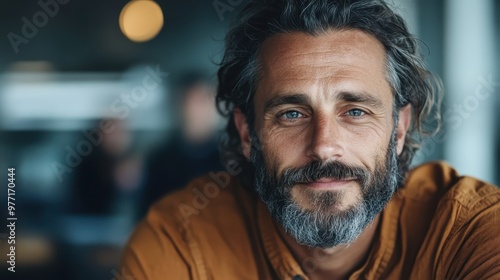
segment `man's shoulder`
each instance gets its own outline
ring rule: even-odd
[[[397,211],[401,215],[400,220],[404,233],[403,238],[408,247],[412,247],[416,255],[409,259],[415,266],[412,277],[416,279],[465,279],[464,275],[473,275],[469,279],[492,279],[487,277],[481,278],[487,275],[497,275],[500,271],[499,261],[500,251],[498,245],[500,241],[500,189],[491,184],[469,176],[461,176],[454,168],[443,162],[434,162],[424,164],[412,170],[407,177],[405,184],[396,196],[398,203],[394,204],[400,206]]]
[[[122,265],[138,279],[164,279],[168,274],[171,279],[186,279],[197,273],[206,274],[203,268],[215,266],[214,262],[218,253],[228,254],[229,249],[237,247],[241,234],[230,235],[231,230],[241,230],[242,218],[241,211],[236,205],[249,204],[249,196],[239,195],[243,188],[239,186],[237,179],[226,172],[218,173],[211,173],[194,179],[183,188],[160,199],[149,210],[147,215],[135,229],[123,254]]]
[[[420,200],[431,200],[452,201],[472,210],[473,207],[492,205],[500,201],[500,189],[494,185],[473,177],[460,175],[455,169],[445,162],[429,162],[421,165],[413,169],[409,174],[403,189],[409,199]]]
[[[183,188],[162,198],[151,207],[146,217],[136,229],[128,244],[123,263],[138,275],[144,272],[158,275],[158,279],[163,279],[165,275],[171,275],[170,269],[176,271],[183,268],[183,275],[172,279],[188,279],[189,272],[202,275],[207,275],[209,269],[218,271],[222,275],[236,275],[241,272],[236,270],[247,265],[254,265],[251,260],[255,236],[250,225],[256,221],[256,208],[257,202],[255,196],[240,185],[236,177],[230,176],[227,172],[211,173],[193,180]],[[224,266],[220,262],[220,258],[224,258]],[[141,279],[152,278],[141,275]]]
[[[500,274],[500,250],[498,246],[500,239],[500,189],[493,185],[473,177],[459,175],[457,171],[444,162],[435,162],[422,165],[416,168],[409,174],[404,190],[404,199],[410,199],[405,204],[411,205],[408,209],[406,216],[412,218],[408,226],[417,223],[421,219],[430,221],[420,223],[427,233],[425,239],[419,246],[419,253],[414,261],[418,268],[413,276],[418,279],[428,277],[436,279],[492,279]],[[424,275],[426,271],[433,271],[432,275]]]
[[[239,183],[238,178],[230,175],[226,172],[211,172],[202,176],[195,178],[182,188],[172,193],[166,195],[159,200],[149,209],[147,218],[151,218],[151,216],[161,216],[166,222],[187,225],[194,220],[206,220],[221,212],[229,212],[244,200],[250,199],[251,195],[247,195],[247,193]]]

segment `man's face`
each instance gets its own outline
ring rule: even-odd
[[[272,215],[301,243],[312,246],[327,247],[352,242],[383,208],[392,195],[396,187],[397,153],[401,152],[408,121],[408,109],[400,111],[400,124],[395,126],[393,115],[393,94],[387,78],[385,49],[377,39],[361,31],[356,30],[332,31],[316,36],[299,33],[280,34],[267,39],[264,43],[260,55],[260,77],[254,98],[255,110],[255,126],[253,131],[238,123],[239,117],[235,115],[238,129],[243,142],[245,155],[252,161],[256,170],[256,189],[270,209]]]

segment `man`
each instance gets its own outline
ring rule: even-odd
[[[133,235],[124,253],[123,270],[139,279],[500,279],[500,192],[496,187],[468,177],[461,177],[446,163],[429,163],[407,172],[422,136],[432,132],[429,128],[438,118],[439,86],[424,67],[417,51],[415,38],[410,35],[403,20],[381,0],[356,1],[352,0],[254,0],[244,9],[238,22],[228,35],[225,53],[219,72],[218,104],[220,110],[230,116],[227,129],[228,139],[224,150],[227,172],[208,175],[193,181],[184,189],[163,199],[155,205]]]

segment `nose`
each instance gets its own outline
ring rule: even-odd
[[[310,142],[307,151],[307,156],[315,160],[324,162],[339,159],[344,154],[344,146],[342,138],[342,128],[335,118],[330,116],[316,116],[313,120],[313,122],[310,128]]]

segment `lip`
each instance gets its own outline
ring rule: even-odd
[[[319,189],[333,189],[343,187],[356,180],[354,179],[349,179],[351,178],[341,180],[326,178],[321,178],[321,179],[311,182],[306,183],[302,183],[300,184],[310,188]]]

